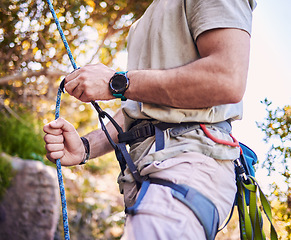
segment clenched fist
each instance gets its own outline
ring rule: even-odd
[[[69,166],[78,165],[84,159],[85,155],[85,148],[79,135],[73,125],[67,121],[62,118],[58,118],[58,119],[51,122],[45,125],[43,129],[46,134],[44,137],[45,145],[47,152],[46,156],[51,162],[55,163],[57,159],[60,159],[63,166]]]

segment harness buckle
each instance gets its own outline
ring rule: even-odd
[[[155,135],[155,128],[153,124],[151,123],[145,123],[147,124],[139,125],[135,126],[128,131],[127,132],[123,132],[118,134],[118,139],[120,143],[124,142],[130,144],[134,143],[137,140],[142,140],[144,139]]]
[[[148,123],[142,126],[137,128],[134,132],[135,138],[142,138],[140,137],[146,138],[154,135],[155,131],[155,129],[152,123]]]

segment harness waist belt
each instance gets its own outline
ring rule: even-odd
[[[177,129],[181,129],[179,128],[187,129],[191,128],[195,129],[196,127],[199,128],[201,123],[196,122],[174,123],[156,122],[146,120],[142,121],[139,121],[139,120],[134,123],[132,128],[130,128],[127,132],[121,133],[118,135],[119,143],[123,142],[131,145],[135,143],[143,141],[147,138],[155,135],[156,133],[156,128],[157,128],[163,131],[167,129],[172,128],[174,132],[176,128]],[[228,133],[230,133],[232,129],[230,121],[227,120],[225,121],[214,123],[205,123],[208,125],[214,126],[222,129]]]

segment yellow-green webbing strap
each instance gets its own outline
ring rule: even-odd
[[[245,189],[240,181],[237,181],[237,204],[239,216],[240,229],[241,233],[241,239],[244,240],[252,239],[253,228],[251,222],[250,216],[248,213],[247,205],[245,195]]]
[[[244,240],[265,240],[266,236],[263,230],[263,225],[262,214],[257,204],[258,200],[260,200],[263,209],[268,220],[270,224],[270,240],[278,240],[277,234],[274,227],[272,223],[272,216],[271,207],[265,195],[264,195],[255,178],[248,176],[250,181],[249,185],[240,181],[237,181],[238,191],[237,204],[239,213],[241,233],[241,238]],[[249,206],[247,206],[245,196],[245,192],[246,188],[250,193]],[[257,191],[259,191],[259,197],[258,199]]]

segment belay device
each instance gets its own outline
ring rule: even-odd
[[[246,146],[237,142],[233,137],[234,143],[226,142],[214,138],[207,130],[204,124],[199,124],[207,137],[218,143],[238,147],[242,150],[240,158],[234,161],[237,175],[237,186],[238,190],[235,204],[237,205],[239,214],[241,235],[241,240],[265,240],[266,238],[263,228],[262,215],[260,210],[257,205],[258,195],[265,213],[270,223],[270,239],[275,240],[279,239],[272,223],[271,208],[269,203],[254,177],[253,165],[256,161],[256,155]],[[129,214],[135,214],[137,210],[136,208],[142,199],[150,183],[171,187],[173,196],[183,202],[195,212],[196,210],[192,203],[191,194],[196,194],[195,189],[190,189],[186,186],[177,184],[160,179],[150,179],[141,177],[128,152],[127,151],[125,142],[115,143],[109,134],[105,126],[103,119],[107,117],[112,123],[118,132],[120,136],[124,134],[122,129],[109,114],[101,109],[97,102],[93,101],[91,103],[98,113],[102,129],[105,133],[110,143],[114,149],[121,168],[122,173],[127,165],[135,180],[138,189],[142,189],[134,206],[126,209]],[[62,209],[64,230],[65,240],[70,240],[68,221],[66,199],[61,167],[61,163],[59,158],[56,162],[62,205]],[[207,215],[204,216],[198,212],[196,215],[204,228],[207,240],[213,240],[218,230],[217,221],[217,216],[215,212],[215,208],[209,203],[209,209],[214,212],[213,224],[207,223]],[[46,0],[54,19],[72,65],[75,70],[78,69],[76,65],[62,29],[50,0]],[[64,82],[63,80],[58,90],[56,105],[55,118],[56,120],[59,116],[61,97],[64,87]],[[161,135],[161,131],[157,128],[152,128],[151,135]],[[209,201],[198,194],[204,202]]]

